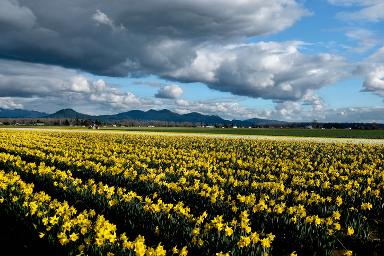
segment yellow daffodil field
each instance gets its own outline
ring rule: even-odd
[[[384,145],[379,143],[353,143],[268,139],[234,138],[199,136],[165,136],[154,134],[111,133],[105,132],[13,130],[2,129],[0,133],[0,215],[14,220],[21,225],[18,232],[30,232],[38,242],[50,248],[55,248],[58,255],[251,255],[384,255]]]

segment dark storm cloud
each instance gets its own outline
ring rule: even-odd
[[[210,41],[217,38],[240,37],[276,32],[288,27],[306,13],[295,1],[275,1],[266,4],[265,1],[178,1],[152,0],[110,1],[86,1],[12,0],[3,0],[1,9],[7,14],[0,18],[2,38],[0,45],[1,57],[53,64],[82,69],[97,74],[124,76],[131,73],[159,73],[163,69],[168,70],[180,65],[186,65],[194,56],[193,45]],[[16,29],[6,29],[11,27]]]
[[[62,1],[40,0],[2,0],[0,17],[0,58],[56,65],[73,69],[78,69],[99,75],[116,76],[140,76],[152,74],[172,80],[188,82],[201,82],[213,89],[251,97],[279,100],[296,100],[304,98],[310,90],[317,89],[335,81],[341,77],[337,71],[345,68],[342,60],[336,56],[326,55],[318,55],[310,56],[300,53],[300,44],[295,42],[242,44],[247,37],[279,32],[291,26],[308,13],[296,0],[276,0],[272,1],[256,0],[183,0],[118,0],[112,1],[90,0],[78,1],[72,0]]]
[[[70,87],[70,79],[76,75],[76,71],[65,69],[60,67],[48,65],[27,63],[19,61],[4,60],[0,60],[0,97],[32,97],[36,96],[41,97],[57,95],[63,90]]]

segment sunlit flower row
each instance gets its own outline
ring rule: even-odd
[[[119,216],[129,220],[117,223],[118,227],[137,235],[143,233],[148,241],[161,242],[169,253],[212,254],[255,255],[271,253],[289,254],[293,251],[304,255],[319,251],[329,255],[335,250],[349,248],[358,250],[377,245],[375,241],[382,241],[373,232],[378,228],[371,225],[383,218],[384,166],[384,147],[380,145],[255,140],[196,137],[182,137],[72,132],[0,131],[0,150],[5,153],[2,158],[3,168],[9,171],[17,170],[21,175],[44,187],[54,194],[65,194],[74,201],[81,200],[91,207],[112,217],[113,222]]]

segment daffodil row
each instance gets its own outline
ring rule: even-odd
[[[152,173],[146,176],[141,174],[140,181],[156,184],[162,187],[165,187],[176,192],[180,192],[180,188],[183,187],[183,191],[196,192],[201,196],[209,198],[213,203],[216,202],[217,195],[219,194],[222,201],[226,198],[223,190],[218,190],[218,188],[215,184],[212,188],[208,184],[199,182],[199,180],[195,180],[192,187],[183,176],[178,182],[170,182],[168,183],[158,178],[164,176],[162,175],[150,172]],[[276,211],[280,213],[286,208],[278,204],[278,201],[285,202],[288,196],[292,195],[295,202],[296,203],[318,204],[330,203],[334,200],[332,197],[328,196],[324,198],[314,192],[308,193],[308,191],[301,191],[294,190],[291,194],[291,189],[287,189],[285,195],[277,197],[277,200],[271,200],[272,207],[276,203]],[[251,185],[250,191],[254,188],[262,186],[263,192],[269,192],[265,190],[266,188],[276,192],[284,191],[284,185],[281,183],[266,182],[262,183],[257,183],[254,181]],[[248,202],[251,206],[255,205],[255,193],[252,193],[247,196],[238,195],[237,197],[241,203]],[[230,202],[236,210],[236,202],[232,201],[229,194],[227,202]],[[341,197],[338,195],[335,201],[338,207],[342,201]],[[265,210],[270,213],[271,209],[267,207],[261,206],[258,210]],[[375,191],[374,195],[376,198],[380,194],[378,189],[369,191]],[[257,211],[257,208],[253,207],[253,211]],[[135,177],[135,175],[130,175],[129,178]],[[362,205],[366,204],[368,205],[371,203],[364,203],[363,201]],[[351,193],[349,189],[348,191],[349,195]],[[49,161],[52,159],[44,159]],[[295,181],[295,178],[291,179]]]
[[[41,239],[45,239],[54,244],[59,245],[70,254],[95,255],[164,255],[167,253],[160,244],[154,249],[146,246],[144,236],[138,236],[134,241],[130,241],[125,233],[118,235],[116,231],[116,226],[108,221],[103,215],[99,215],[92,209],[79,212],[76,208],[72,206],[65,201],[59,201],[43,191],[35,192],[33,184],[24,182],[18,174],[14,172],[7,173],[0,170],[0,201],[1,211],[6,211],[22,220],[27,220],[34,228],[35,232]]]
[[[328,251],[341,246],[357,243],[363,248],[371,243],[369,236],[373,222],[383,217],[384,165],[384,147],[379,145],[362,145],[304,142],[293,142],[235,139],[219,139],[192,137],[180,137],[73,132],[69,133],[54,132],[14,131],[0,131],[0,135],[6,140],[0,141],[0,150],[22,155],[23,160],[44,162],[48,165],[54,165],[61,169],[69,169],[75,177],[85,180],[90,178],[109,186],[119,186],[143,195],[148,195],[153,206],[160,197],[164,204],[182,202],[184,207],[190,209],[190,214],[199,217],[205,211],[208,215],[201,225],[194,224],[193,235],[193,242],[196,247],[210,239],[204,236],[204,230],[233,230],[237,239],[237,248],[247,244],[254,230],[265,230],[276,235],[274,242],[279,247],[284,246],[284,240],[291,237],[301,237],[300,244],[293,248],[298,251],[323,250]],[[235,229],[241,229],[241,216],[244,212],[248,214],[248,223],[242,233]],[[229,251],[224,246],[222,252]],[[157,200],[151,195],[158,195]],[[157,228],[161,234],[162,227]],[[248,227],[253,230],[247,233]]]
[[[27,163],[17,156],[4,153],[0,153],[0,165],[7,168],[18,172],[46,187],[54,189],[56,193],[67,197],[74,198],[101,210],[108,210],[110,216],[117,212],[131,225],[139,226],[143,230],[154,230],[154,233],[160,233],[175,242],[176,235],[180,235],[189,242],[191,246],[209,251],[215,250],[217,246],[212,248],[211,244],[206,242],[209,238],[222,239],[221,247],[225,247],[234,252],[240,248],[241,251],[251,250],[261,253],[270,251],[271,246],[274,236],[270,234],[266,237],[261,233],[253,232],[254,239],[252,243],[245,243],[241,242],[247,237],[242,235],[250,233],[251,228],[243,223],[238,226],[235,218],[229,223],[224,222],[222,216],[218,216],[209,221],[205,211],[200,217],[195,217],[189,213],[189,209],[184,207],[182,203],[175,205],[165,203],[155,194],[150,197],[142,197],[131,191],[127,192],[124,188],[113,187],[100,183],[96,183],[90,179],[83,183],[82,179],[74,178],[69,171],[66,172],[47,166],[43,162],[38,166],[34,163]],[[132,222],[140,216],[146,221],[140,220]],[[203,226],[201,234],[200,231],[200,226]],[[125,228],[128,223],[124,223]],[[243,233],[243,229],[248,230]],[[179,248],[184,246],[179,244]]]
[[[349,196],[352,192],[350,188],[360,180],[356,181],[353,183],[350,182],[344,186],[340,186],[336,184],[335,186],[329,186],[329,181],[327,180],[324,181],[320,179],[322,177],[316,177],[318,174],[323,176],[328,174],[318,171],[310,171],[306,172],[301,169],[295,173],[298,175],[293,176],[292,179],[291,185],[296,186],[305,184],[305,188],[309,187],[308,186],[305,177],[308,173],[312,178],[317,178],[315,183],[313,179],[308,181],[314,186],[320,187],[320,183],[322,184],[321,188],[325,189],[329,189],[335,187],[341,190],[348,189]],[[221,188],[220,183],[224,183],[228,185],[232,185],[235,187],[239,187],[250,186],[250,190],[257,188],[258,189],[269,189],[265,185],[266,184],[265,180],[261,182],[257,182],[257,179],[250,183],[249,179],[242,181],[232,177],[236,177],[236,174],[232,172],[235,176],[231,175],[230,174],[229,179],[222,178],[219,174],[220,169],[216,172],[208,172],[210,180],[216,180],[217,178],[218,184],[207,183],[207,187],[217,185]],[[278,168],[283,166],[275,166],[279,172],[279,177],[268,174],[271,176],[267,178],[270,180],[280,178],[280,182],[270,182],[271,185],[276,184],[276,190],[272,185],[272,189],[276,192],[282,191],[279,188],[289,175],[287,175],[296,171],[290,166],[283,168]],[[174,173],[178,171],[178,170],[171,167],[163,169],[158,170],[154,169],[150,169],[149,173],[153,176],[155,176],[158,181],[163,181],[166,175],[161,175],[161,173]],[[101,172],[106,171],[110,171],[107,166],[100,165],[100,161],[96,164],[91,161],[84,163],[93,169]],[[183,170],[181,167],[183,173],[187,172],[189,176],[185,177],[182,177],[179,179],[181,184],[188,182],[188,178],[192,175],[198,177],[196,178],[201,178],[201,172],[188,173],[191,170]],[[368,193],[377,197],[380,196],[380,188],[369,187],[363,191],[364,194]],[[76,153],[77,158],[71,158],[69,162],[76,163],[81,162],[80,159],[83,154]],[[239,159],[240,160],[235,160],[236,165],[239,167],[249,166],[243,160]],[[133,177],[137,176],[137,171],[125,173],[125,177]],[[114,163],[122,163],[123,161],[117,157],[113,155]],[[118,165],[117,168],[113,168],[114,166],[113,164],[111,168],[115,171],[125,169]],[[240,170],[242,175],[250,175],[250,172],[245,170]],[[319,198],[322,200],[312,200],[312,204],[313,203],[324,201],[324,198]],[[253,176],[260,177],[260,173],[254,173],[252,177],[247,178],[253,178]],[[71,155],[71,152],[76,152],[74,150],[65,153],[66,156]],[[103,151],[108,151],[108,146],[107,149],[96,154],[98,156],[102,155]],[[307,164],[307,167],[311,170],[315,167]],[[55,157],[59,157],[64,154],[61,152],[63,154],[55,155],[49,154]],[[264,160],[265,164],[270,165],[270,161]],[[141,169],[145,169],[147,164],[143,164]],[[49,161],[57,161],[57,158],[53,158]],[[302,168],[305,167],[305,164],[298,167]],[[360,193],[362,191],[353,191],[356,193]],[[138,152],[138,156],[139,155],[144,152]],[[281,165],[286,164],[285,160]],[[289,173],[286,170],[290,167]],[[54,151],[55,152],[59,151],[56,148]],[[331,165],[330,170],[334,170]],[[370,183],[374,186],[374,185],[378,183]],[[58,163],[62,164],[63,160]],[[148,162],[148,158],[146,158],[146,162]],[[38,153],[37,151],[32,153]],[[106,155],[110,156],[110,153]],[[151,161],[149,165],[152,165]],[[372,165],[368,166],[372,168]],[[220,192],[223,193],[222,189]],[[284,186],[283,189],[284,192]]]
[[[321,225],[327,223],[332,226],[330,229],[331,231],[333,226],[333,221],[329,221],[327,222],[316,215],[314,218],[315,221],[311,221],[313,216],[308,216],[305,223],[310,224],[314,224],[316,227]],[[271,208],[268,204],[264,204],[266,200],[268,203],[268,197],[264,197],[260,202],[260,204],[254,206],[253,212],[262,211],[268,212],[272,212],[273,208]],[[155,204],[152,204],[152,206],[148,206],[152,203],[150,198],[146,198],[146,204],[144,209],[148,209],[157,212],[161,211],[161,207],[159,207]],[[303,217],[302,214],[297,217],[285,218],[288,224],[292,222],[292,220],[295,224],[298,220],[298,218],[306,217],[306,213]],[[196,232],[192,242],[197,245],[203,246],[203,238],[196,238]],[[177,189],[181,187],[179,185],[173,186],[176,183],[172,183],[168,184],[166,183],[161,185],[167,186],[168,189],[177,188],[176,193],[181,191]],[[277,213],[281,214],[285,209],[285,204],[281,205],[278,205],[274,208]],[[213,225],[206,225],[204,229],[205,233],[201,235],[205,235],[206,235],[211,228],[212,230]],[[202,188],[210,191],[210,187],[203,184]],[[226,226],[228,230],[232,230],[236,228],[234,227]],[[200,192],[201,195],[205,196],[209,196],[209,194]],[[196,184],[198,185],[200,184],[195,183],[191,191],[196,188]],[[184,187],[184,191],[189,191],[189,187]],[[236,215],[237,210],[233,210],[232,214]],[[119,200],[110,201],[110,203],[114,204],[114,202]],[[275,204],[272,204],[273,200],[270,200],[272,207]],[[156,180],[149,181],[156,183]],[[234,205],[233,209],[238,208]],[[339,227],[339,224],[337,223],[336,227]],[[218,228],[218,232],[222,229]],[[335,229],[340,231],[340,228]],[[241,247],[246,247],[246,244]],[[179,184],[181,185],[185,185],[185,181],[184,184]],[[155,175],[150,177],[156,177]],[[251,229],[248,226],[247,229]],[[263,218],[268,218],[267,216]],[[234,203],[234,201],[231,202]]]

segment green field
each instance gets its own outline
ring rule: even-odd
[[[317,137],[340,138],[357,138],[380,139],[384,139],[384,130],[359,130],[331,129],[327,130],[315,129],[286,129],[264,128],[266,129],[258,128],[240,128],[236,129],[230,128],[191,128],[173,127],[169,128],[165,127],[160,128],[149,128],[135,127],[133,128],[103,128],[106,129],[110,129],[122,131],[135,131],[158,132],[188,133],[222,134],[241,135],[253,135],[276,136],[283,136],[306,137]]]

